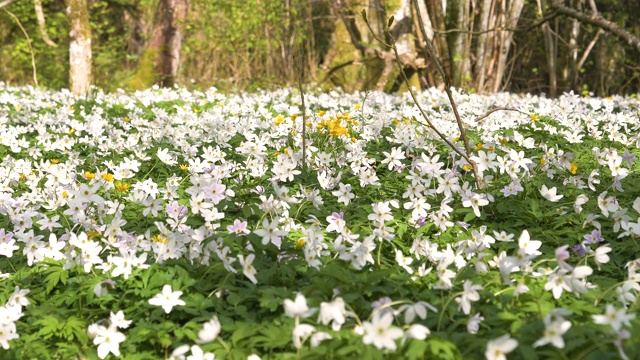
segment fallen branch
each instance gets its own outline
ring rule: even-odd
[[[523,114],[528,115],[530,115],[520,110],[513,108],[501,107],[497,107],[492,109],[477,117],[477,118],[473,121],[478,122],[486,118],[493,113],[497,111],[514,111],[519,112]]]

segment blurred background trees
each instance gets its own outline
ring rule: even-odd
[[[364,8],[375,33],[383,38],[387,17],[395,16],[390,32],[397,41],[403,69],[413,87],[442,86],[443,82],[423,48],[423,35],[418,26],[418,13],[425,24],[425,33],[432,42],[447,74],[455,85],[472,92],[504,91],[542,93],[552,96],[571,90],[604,96],[616,93],[637,93],[640,89],[640,50],[608,29],[557,10],[557,4],[578,11],[591,19],[608,21],[637,37],[640,33],[640,1],[606,0],[240,0],[86,0],[90,27],[94,85],[107,90],[144,88],[156,84],[167,86],[174,84],[195,88],[217,87],[221,90],[271,88],[296,84],[300,66],[305,66],[306,81],[326,89],[340,87],[347,91],[377,89],[392,92],[402,90],[404,86],[392,52],[373,38],[359,14]],[[51,88],[69,88],[71,28],[74,17],[72,3],[85,0],[4,0],[0,5],[0,80],[16,85],[33,83],[29,43],[16,21],[4,9],[14,13],[31,39],[39,84]]]

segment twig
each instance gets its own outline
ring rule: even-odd
[[[33,79],[36,87],[38,87],[37,76],[37,75],[34,52],[31,43],[31,41],[26,31],[19,20],[13,13],[6,9],[2,9],[8,14],[15,20],[25,36],[29,47],[31,56],[33,73]]]
[[[577,69],[581,69],[583,66],[588,56],[592,50],[596,43],[604,32],[605,32],[601,27],[596,34],[583,53],[583,54],[577,65]]]
[[[301,98],[302,114],[302,166],[303,172],[306,172],[306,125],[305,121],[306,115],[306,108],[305,104],[303,84],[304,80],[304,53],[302,50],[300,53],[300,64],[298,68],[299,70],[299,82],[298,84]]]
[[[385,43],[378,35],[374,33],[366,17],[366,13],[363,9],[362,15],[365,22],[373,37],[383,45],[391,48],[394,52],[396,62],[400,68],[400,72],[411,96],[414,103],[427,123],[427,124],[417,121],[422,125],[431,128],[452,150],[458,154],[468,162],[472,161],[469,156],[461,151],[443,134],[436,128],[420,105],[411,87],[404,71],[403,66],[400,60],[395,42],[395,38],[391,36],[392,44]]]
[[[489,29],[481,31],[472,31],[461,29],[457,29],[439,30],[433,29],[433,33],[440,34],[461,33],[473,35],[479,35],[499,31],[524,32],[528,31],[532,29],[540,26],[546,22],[555,18],[561,14],[556,11],[552,11],[546,15],[540,20],[533,23],[527,26],[519,27],[511,28],[513,27],[496,27]],[[517,19],[514,19],[509,22],[517,21]]]
[[[501,107],[497,107],[492,109],[477,117],[477,118],[473,121],[478,122],[486,118],[494,112],[502,110],[507,111],[514,111],[519,112],[523,114],[528,115],[528,114],[520,110],[513,108]]]

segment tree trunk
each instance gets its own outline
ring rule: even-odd
[[[189,0],[160,0],[156,11],[154,24],[151,33],[151,38],[138,67],[136,74],[130,83],[130,87],[138,89],[148,87],[154,84],[158,84],[165,87],[172,86],[175,82],[179,66],[183,32],[189,4]]]
[[[436,33],[433,40],[434,47],[441,61],[445,73],[451,80],[452,76],[452,64],[448,41],[445,33],[446,29],[445,18],[446,16],[445,9],[441,1],[437,0],[427,0],[428,10],[433,28]]]
[[[551,97],[555,97],[557,93],[557,72],[556,70],[557,66],[556,61],[557,57],[555,51],[554,39],[552,35],[550,27],[548,22],[544,22],[541,27],[542,28],[544,43],[545,50],[547,57],[547,63],[549,75],[549,94]],[[542,11],[542,1],[538,0],[538,7],[539,11]]]
[[[513,32],[509,31],[502,31],[503,39],[499,53],[496,72],[495,76],[495,80],[493,88],[493,92],[497,92],[500,91],[502,83],[502,79],[506,70],[506,63],[511,44],[513,37]],[[513,0],[506,9],[504,16],[505,21],[503,27],[514,28],[516,27],[521,13],[524,6],[524,0]]]
[[[75,94],[83,95],[90,92],[92,76],[91,30],[88,13],[87,0],[66,0],[71,31],[70,32],[70,43],[69,47],[70,63],[70,69],[69,78],[71,91]]]
[[[489,38],[487,32],[489,28],[489,21],[493,0],[484,0],[482,3],[482,7],[480,13],[480,22],[478,28],[479,33],[477,41],[476,54],[477,63],[475,67],[476,83],[476,90],[480,93],[484,92],[485,83],[487,52],[486,54],[487,43]]]

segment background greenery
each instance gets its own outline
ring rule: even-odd
[[[338,85],[345,86],[345,80],[334,77],[326,80],[327,71],[336,63],[327,63],[328,57],[338,60],[346,58],[356,49],[344,45],[338,38],[349,36],[339,28],[340,19],[333,0],[191,0],[185,32],[178,83],[187,87],[204,88],[214,85],[222,90],[272,88],[296,84],[299,64],[303,62],[306,69],[305,81],[319,83],[326,89]],[[90,14],[93,36],[94,84],[107,90],[126,88],[135,71],[149,36],[158,0],[89,0]],[[640,87],[640,52],[606,33],[596,44],[573,85],[560,82],[559,91],[590,91],[602,96],[618,93],[636,93]],[[51,48],[41,40],[32,0],[18,0],[5,8],[18,17],[32,40],[40,85],[55,89],[68,87],[68,59],[69,27],[63,0],[42,0],[48,35],[59,46]],[[509,60],[505,90],[515,92],[548,93],[548,68],[541,28],[537,27],[529,31],[515,32]],[[4,11],[0,10],[0,80],[16,85],[32,83],[31,57],[27,40],[16,22]],[[597,0],[597,7],[602,16],[617,23],[636,35],[640,35],[640,23],[634,21],[640,13],[640,1]],[[558,68],[561,69],[569,51],[568,38],[570,19],[559,17],[549,22],[558,39]],[[534,23],[539,17],[536,1],[527,1],[518,26]],[[577,45],[583,51],[599,29],[582,23]],[[454,13],[458,0],[450,0],[447,10],[447,29],[455,28]],[[363,0],[349,0],[344,3],[356,13],[370,2]],[[398,1],[381,1],[390,14]],[[364,65],[355,63],[349,66],[352,72],[362,70]],[[453,33],[447,36],[453,41]]]

